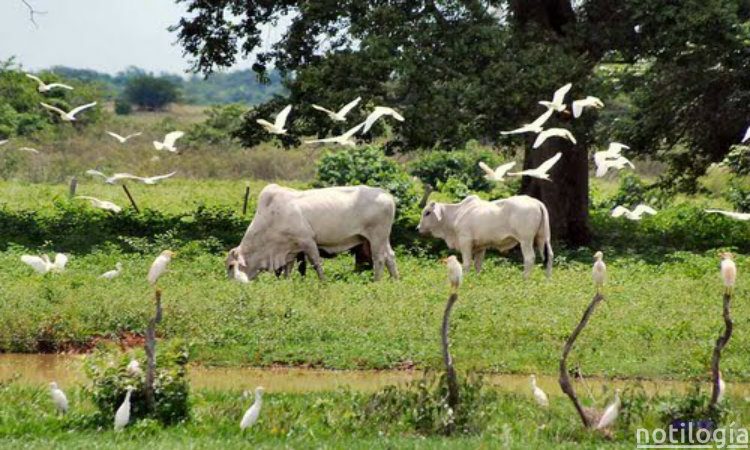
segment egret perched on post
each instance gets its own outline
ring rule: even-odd
[[[64,414],[68,411],[68,401],[66,396],[64,392],[59,388],[57,383],[53,381],[49,384],[50,388],[51,397],[59,413]]]
[[[447,267],[448,273],[448,278],[452,288],[452,292],[456,293],[462,281],[463,277],[463,272],[462,265],[458,261],[455,255],[452,255],[447,258],[443,260]]]
[[[157,281],[162,274],[166,272],[168,264],[170,263],[172,258],[175,254],[175,252],[168,250],[164,250],[153,262],[148,273],[147,279],[150,285],[155,285]]]
[[[721,253],[721,265],[720,263],[721,274],[725,287],[725,294],[732,294],[736,282],[737,270],[733,254],[729,252]]]
[[[620,389],[615,389],[615,397],[613,402],[607,406],[596,427],[597,430],[605,429],[612,425],[618,417],[621,404],[619,395],[620,393]]]
[[[255,390],[255,400],[253,404],[247,409],[242,418],[240,424],[240,429],[244,430],[250,427],[256,423],[258,419],[260,412],[262,404],[262,396],[264,392],[264,387],[258,386]]]
[[[132,391],[136,388],[131,386],[127,388],[126,396],[123,402],[116,412],[114,422],[114,431],[121,431],[128,425],[130,418],[131,407],[130,400]]]
[[[596,287],[597,293],[601,293],[601,291],[606,280],[606,265],[603,260],[603,254],[601,251],[597,251],[594,255],[595,263],[594,261],[592,272],[592,278]]]
[[[537,386],[536,376],[533,373],[530,377],[531,386],[532,392],[534,396],[537,403],[541,406],[545,408],[549,406],[549,402],[548,397],[542,389]]]

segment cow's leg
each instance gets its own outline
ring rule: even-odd
[[[284,277],[285,279],[289,279],[291,275],[292,270],[294,265],[294,262],[293,261],[286,264],[283,269]]]
[[[395,260],[395,254],[390,245],[388,245],[385,263],[388,270],[389,274],[392,279],[399,279],[399,275]]]
[[[298,263],[298,271],[301,276],[304,277],[306,276],[307,263],[307,259],[304,253],[298,253],[296,259]],[[290,263],[293,265],[294,263],[295,262]]]
[[[314,241],[311,241],[302,245],[302,249],[305,254],[312,264],[320,280],[323,281],[324,279],[324,275],[321,262],[321,258],[316,244]]]
[[[548,246],[545,239],[542,237],[536,237],[536,245],[539,252],[543,259],[546,264],[546,277],[550,279],[552,272],[552,262],[554,255],[551,246]]]
[[[459,247],[461,254],[462,258],[463,272],[467,274],[470,272],[473,259],[472,254],[472,243],[470,239],[459,240]]]
[[[479,273],[481,272],[482,266],[486,251],[487,250],[483,249],[477,252],[474,256],[474,264],[476,272]]]
[[[531,273],[535,260],[535,255],[532,241],[526,240],[520,243],[522,253],[524,262],[524,270],[523,275],[524,279],[528,279]]]

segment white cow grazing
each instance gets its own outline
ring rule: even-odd
[[[303,252],[312,263],[320,279],[324,277],[318,248],[332,254],[340,253],[368,241],[371,248],[375,281],[381,278],[385,264],[392,278],[398,278],[394,254],[389,241],[395,214],[395,203],[393,197],[382,189],[365,186],[335,187],[300,191],[270,183],[259,194],[257,211],[239,246],[229,251],[226,264],[228,277],[234,278],[234,270],[237,265],[252,281],[261,270],[274,271],[293,263],[298,253]]]
[[[553,253],[550,241],[551,237],[548,211],[543,203],[529,196],[515,196],[505,199],[489,202],[472,195],[457,204],[449,204],[432,202],[424,208],[418,229],[421,234],[429,233],[433,236],[444,240],[450,249],[456,249],[461,252],[464,271],[469,271],[473,260],[477,272],[480,272],[486,249],[493,248],[505,252],[520,244],[524,260],[524,279],[530,275],[535,260],[534,243],[545,259],[547,277],[551,277]]]

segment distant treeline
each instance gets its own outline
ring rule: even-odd
[[[178,86],[181,92],[183,102],[202,105],[236,103],[255,105],[268,101],[275,94],[284,92],[280,75],[275,71],[270,72],[269,81],[266,85],[259,82],[254,72],[247,69],[213,74],[206,79],[200,76],[192,76],[186,79],[176,74],[162,74],[154,76],[170,80]],[[140,68],[132,67],[113,75],[92,70],[61,66],[53,66],[49,70],[67,79],[73,79],[85,82],[93,82],[101,85],[110,93],[112,98],[118,97],[124,89],[129,79],[145,75],[153,75]]]

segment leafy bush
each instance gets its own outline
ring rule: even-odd
[[[481,161],[494,168],[501,163],[501,158],[490,150],[474,150],[472,151],[434,151],[428,152],[410,164],[410,172],[426,183],[436,187],[447,182],[451,179],[461,182],[471,190],[478,191],[489,191],[494,188],[494,182],[486,179],[484,173],[477,165]]]
[[[692,388],[684,397],[675,398],[663,403],[658,407],[662,422],[666,425],[672,424],[676,422],[692,421],[699,422],[712,422],[712,425],[718,425],[726,414],[726,409],[719,403],[716,409],[710,408],[710,394],[702,391],[700,385],[696,384]]]
[[[125,99],[132,104],[144,109],[151,110],[159,110],[176,101],[180,98],[180,93],[178,84],[171,79],[166,77],[156,77],[152,75],[145,74],[129,79],[127,83],[123,94]]]
[[[334,152],[330,151],[325,153],[318,161],[316,187],[352,185],[362,184],[382,188],[390,192],[396,198],[397,208],[401,211],[414,205],[418,200],[416,190],[409,176],[399,164],[385,156],[382,150],[373,146],[369,146]]]
[[[721,163],[730,169],[735,173],[739,175],[750,175],[750,146],[744,145],[735,145],[731,147],[729,152]]]
[[[188,351],[182,343],[175,340],[157,348],[157,367],[155,372],[154,391],[155,411],[149,414],[144,395],[146,359],[142,351],[137,352],[136,357],[144,374],[131,374],[126,369],[132,357],[113,346],[103,346],[87,357],[84,368],[92,383],[89,393],[98,410],[101,423],[111,423],[117,410],[124,398],[128,387],[136,388],[131,395],[131,423],[146,418],[153,418],[166,425],[177,423],[187,419],[190,413],[189,396],[189,384],[187,375]]]
[[[426,374],[420,379],[415,380],[404,386],[389,386],[374,394],[366,404],[362,417],[366,423],[397,423],[409,430],[424,435],[447,435],[452,427],[458,434],[477,434],[483,430],[491,415],[489,410],[490,406],[497,398],[497,394],[484,388],[482,378],[476,375],[462,376],[459,380],[460,404],[456,411],[452,411],[447,404],[448,390],[446,377]]]
[[[744,187],[738,183],[733,183],[728,193],[728,198],[736,210],[742,212],[746,212],[750,211],[750,190]]]
[[[115,100],[114,105],[114,110],[117,115],[128,115],[132,113],[132,105],[127,99],[120,97]]]
[[[467,185],[462,181],[456,178],[450,177],[444,182],[438,180],[437,188],[439,192],[450,195],[453,199],[459,200],[464,198],[471,193]]]
[[[235,139],[235,135],[241,127],[243,122],[243,116],[247,113],[248,109],[244,106],[240,104],[230,104],[226,105],[217,105],[210,108],[207,112],[207,118],[204,122],[193,125],[186,136],[189,143],[197,143],[220,144],[231,142]]]

